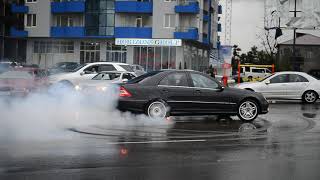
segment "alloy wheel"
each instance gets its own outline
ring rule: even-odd
[[[165,103],[158,101],[151,103],[148,108],[147,111],[149,117],[154,118],[165,118],[167,116],[168,110],[168,109]]]
[[[253,102],[248,100],[248,101],[243,102],[239,107],[239,116],[242,120],[247,121],[252,121],[257,117],[258,113],[258,106]]]

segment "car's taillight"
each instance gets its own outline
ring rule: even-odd
[[[120,92],[119,96],[122,97],[131,97],[132,96],[124,87],[120,87]]]

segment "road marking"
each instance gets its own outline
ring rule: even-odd
[[[129,144],[150,144],[165,143],[181,143],[196,142],[205,142],[208,140],[201,139],[199,140],[175,140],[159,141],[144,141],[138,142],[140,141],[134,142],[115,142],[105,143],[108,145],[114,145]]]

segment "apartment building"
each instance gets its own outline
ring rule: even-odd
[[[26,39],[27,43],[26,52],[26,62],[32,64],[38,64],[46,69],[56,63],[69,61],[83,63],[102,61],[111,61],[142,65],[147,71],[163,69],[184,69],[205,70],[209,63],[209,50],[217,47],[217,38],[218,4],[217,0],[26,0],[21,4],[13,4],[14,7],[24,14],[24,28],[15,29],[13,36]]]

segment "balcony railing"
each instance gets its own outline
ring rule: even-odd
[[[19,38],[23,37],[27,37],[28,35],[28,31],[18,29],[14,27],[11,27],[10,30],[10,36],[13,37],[21,37]]]
[[[83,27],[51,27],[51,31],[50,33],[51,37],[64,37],[68,38],[77,37],[84,37],[85,35],[85,28]]]
[[[81,13],[85,12],[85,2],[84,0],[82,1],[74,1],[56,2],[51,2],[51,12],[54,13]]]
[[[189,27],[177,27],[174,33],[174,38],[178,39],[193,40],[197,40],[199,39],[198,30],[197,28]]]
[[[142,1],[144,2],[136,1],[122,0],[120,1],[115,1],[115,12],[118,13],[152,13],[153,11],[153,6],[152,1]]]
[[[14,13],[20,13],[25,14],[29,12],[29,7],[24,5],[18,5],[14,3],[11,5],[11,12]]]
[[[150,27],[115,27],[115,38],[152,38],[152,28]]]
[[[195,14],[199,13],[200,9],[199,6],[199,2],[196,0],[179,0],[177,6],[175,6],[175,12],[178,13],[191,13]]]

